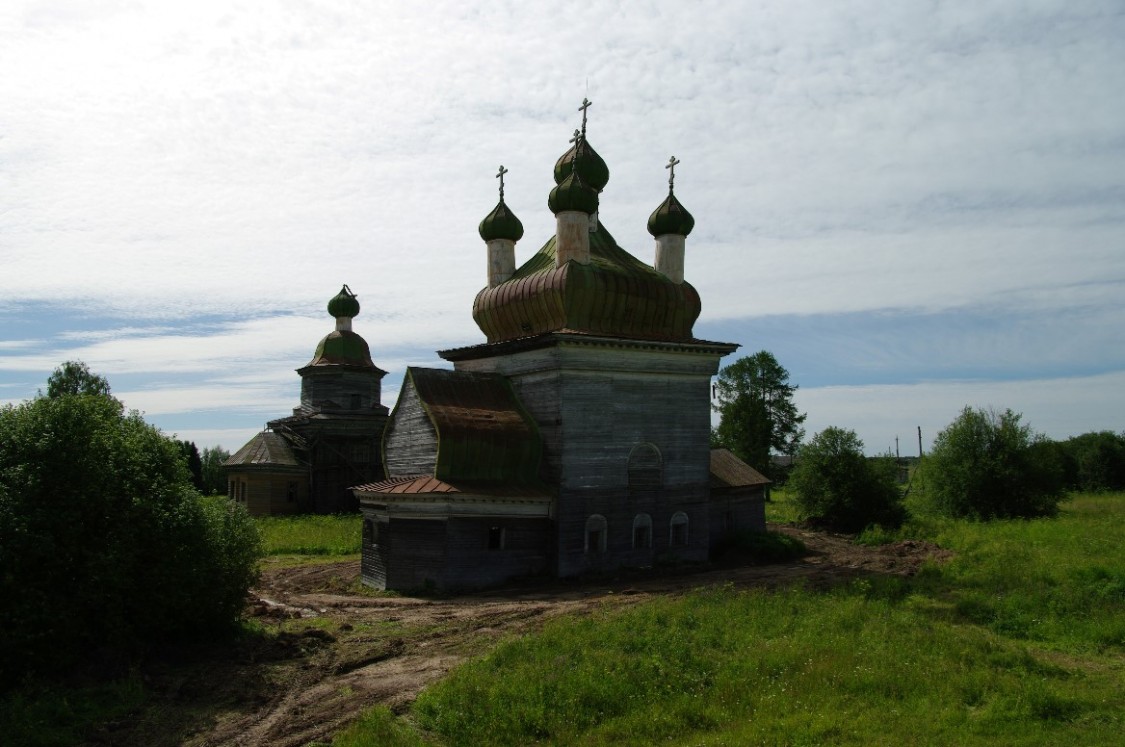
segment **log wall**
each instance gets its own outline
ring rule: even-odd
[[[416,391],[408,378],[387,427],[384,439],[385,467],[388,476],[419,474],[433,474],[436,468],[437,446],[437,435],[433,425],[424,411]]]

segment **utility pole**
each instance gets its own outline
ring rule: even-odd
[[[900,459],[899,442],[899,437],[900,436],[896,435],[895,440],[896,447],[895,449],[896,455],[896,459]]]
[[[919,425],[917,429],[918,435],[919,459],[921,459],[923,455],[922,442],[922,433]]]

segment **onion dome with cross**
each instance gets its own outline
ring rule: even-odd
[[[351,329],[353,318],[360,313],[360,305],[356,295],[345,283],[339,293],[328,302],[327,312],[336,319],[336,328],[319,342],[312,359],[306,366],[342,365],[375,368],[367,342]]]
[[[574,146],[555,164],[555,186],[547,203],[556,219],[556,232],[544,246],[521,266],[515,267],[512,240],[491,239],[482,222],[481,234],[489,245],[489,285],[476,295],[472,316],[491,344],[555,333],[580,334],[627,339],[676,342],[693,340],[692,328],[702,309],[696,288],[683,280],[683,240],[694,221],[678,202],[669,203],[668,215],[657,220],[658,227],[668,226],[685,233],[671,237],[657,237],[655,265],[644,263],[619,246],[598,217],[598,192],[608,181],[608,169],[599,156],[585,146],[586,114],[591,102],[584,100],[580,109],[584,124],[571,141]]]
[[[506,204],[504,200],[504,175],[509,172],[502,164],[496,177],[500,179],[499,201],[495,208],[480,222],[478,229],[481,238],[487,242],[497,239],[504,239],[514,242],[518,241],[522,238],[524,231],[523,225]]]
[[[583,184],[598,193],[602,191],[608,182],[609,172],[607,164],[593,148],[586,137],[587,119],[587,109],[593,104],[587,98],[579,108],[582,113],[582,122],[580,130],[575,130],[572,147],[558,159],[554,167],[554,177],[556,184],[561,185],[572,173],[576,173]]]
[[[668,196],[649,217],[647,226],[650,234],[655,237],[671,234],[685,237],[689,235],[694,226],[694,218],[682,205],[674,195],[674,168],[681,162],[673,156],[665,168],[670,170]]]

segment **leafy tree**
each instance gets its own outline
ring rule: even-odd
[[[726,447],[748,464],[768,477],[775,478],[779,475],[770,462],[770,451],[793,456],[806,433],[801,426],[807,415],[798,412],[792,397],[798,386],[789,384],[789,373],[769,351],[760,351],[720,370],[716,385],[717,404],[713,407],[722,417],[712,436],[713,445]]]
[[[1125,489],[1125,434],[1116,434],[1110,431],[1088,433],[1073,437],[1059,445],[1062,451],[1068,487],[1078,490],[1095,491]]]
[[[194,442],[177,440],[176,441],[186,462],[193,487],[202,492],[204,488],[202,473],[202,462],[200,454]]]
[[[111,397],[62,394],[0,407],[0,600],[0,683],[18,683],[21,671],[68,668],[96,656],[103,662],[159,642],[213,634],[232,627],[239,618],[247,589],[255,577],[259,543],[256,528],[242,509],[223,500],[204,501],[193,489],[178,445]]]
[[[67,361],[53,371],[48,380],[47,397],[55,398],[68,394],[81,394],[105,396],[110,396],[111,389],[108,382],[105,378],[91,372],[86,364],[80,361]]]
[[[873,524],[894,527],[900,526],[907,515],[895,479],[896,468],[893,457],[870,459],[864,455],[863,443],[854,431],[830,426],[814,436],[809,443],[800,448],[797,461],[788,483],[803,518],[817,524],[840,531],[857,532]]]
[[[227,478],[222,466],[230,456],[230,452],[219,446],[214,447],[205,447],[201,456],[201,468],[204,494],[208,495],[225,494],[227,490]]]
[[[1055,515],[1063,490],[1063,470],[1053,443],[1021,423],[1021,415],[1008,409],[1001,412],[965,407],[959,416],[937,436],[927,464],[927,479],[930,498],[936,508],[945,515],[983,519],[1046,516]]]

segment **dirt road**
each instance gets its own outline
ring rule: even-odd
[[[497,640],[536,629],[551,618],[584,613],[610,605],[626,605],[718,584],[767,587],[802,582],[821,586],[869,573],[911,575],[928,559],[943,559],[948,553],[926,542],[903,542],[879,548],[856,547],[847,538],[785,527],[770,527],[800,537],[811,553],[801,560],[768,566],[735,565],[674,573],[632,572],[608,579],[511,586],[499,590],[451,598],[431,599],[369,595],[358,587],[358,562],[266,569],[248,612],[267,627],[276,626],[277,634],[269,644],[241,648],[227,661],[155,677],[151,686],[168,697],[167,719],[156,718],[150,728],[137,727],[106,735],[119,743],[164,744],[163,731],[173,727],[186,744],[195,746],[294,747],[330,737],[369,706],[382,703],[399,712],[408,707],[420,690],[468,657],[487,651]]]

